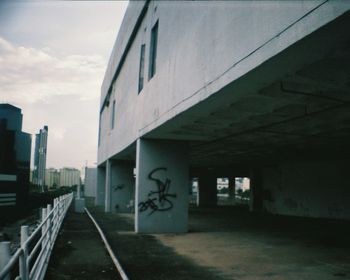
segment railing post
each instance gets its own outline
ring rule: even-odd
[[[57,214],[58,218],[58,222],[60,218],[61,201],[61,197],[59,197],[58,200],[58,216]]]
[[[42,208],[42,223],[45,219],[47,214],[47,212],[46,208]],[[44,250],[45,248],[46,241],[46,237],[44,237],[42,241],[42,247],[41,245],[42,249],[40,250]],[[42,227],[42,236],[45,236],[45,232],[46,228],[45,222]]]
[[[28,280],[29,273],[27,260],[28,256],[28,249],[25,243],[29,236],[29,227],[25,225],[23,226],[21,226],[21,235],[20,237],[21,247],[23,251],[23,253],[20,257],[20,261],[19,259],[20,265],[20,274],[21,280]]]
[[[56,203],[56,198],[54,198],[53,203],[53,208],[52,223],[52,231],[54,236],[55,231],[55,227],[56,215],[56,207],[55,209]]]
[[[59,209],[59,200],[60,199],[56,198],[54,200],[54,221],[53,221],[55,232],[55,236],[58,229],[58,217],[59,211],[58,213]]]
[[[48,248],[52,247],[51,246],[51,239],[52,233],[51,235],[52,231],[51,222],[52,219],[51,214],[52,207],[49,203],[47,206],[47,214],[48,218],[47,220],[48,236]],[[50,250],[49,248],[48,250]]]
[[[6,266],[9,261],[11,257],[10,250],[10,242],[6,241],[0,243],[0,271],[2,271],[5,266]],[[2,279],[4,280],[10,280],[10,276],[9,274]]]

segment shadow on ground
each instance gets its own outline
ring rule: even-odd
[[[100,225],[122,265],[130,279],[135,280],[139,279],[156,280],[168,280],[174,279],[179,280],[198,279],[227,279],[216,269],[198,265],[189,258],[180,255],[175,252],[173,248],[166,246],[159,241],[155,236],[147,234],[135,234],[133,225],[129,219],[117,214],[107,214],[103,213],[96,207],[89,208]]]

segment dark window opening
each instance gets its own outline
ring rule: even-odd
[[[143,88],[144,82],[144,69],[145,51],[145,44],[142,44],[141,47],[140,57],[139,74],[139,80],[138,89],[138,93],[140,93]]]
[[[111,115],[111,129],[114,129],[115,123],[115,107],[116,103],[114,99],[113,103]]]
[[[157,47],[158,29],[158,20],[155,25],[153,27],[151,31],[150,51],[149,64],[149,80],[155,75],[156,71],[156,65]]]

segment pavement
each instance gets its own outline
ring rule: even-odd
[[[103,230],[113,250],[130,279],[210,279],[284,279],[288,280],[297,279],[319,280],[334,279],[350,279],[350,222],[340,221],[253,214],[246,209],[229,206],[206,208],[190,207],[189,222],[189,232],[185,234],[134,234],[133,214],[106,214],[98,207],[88,207],[90,211]],[[114,272],[114,268],[95,229],[86,214],[69,213],[57,242],[49,267],[47,279],[108,279],[118,279]]]

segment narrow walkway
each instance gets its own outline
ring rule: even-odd
[[[97,231],[89,218],[86,214],[80,214],[71,212],[68,213],[56,242],[50,261],[45,279],[47,280],[94,279],[104,280],[115,279],[120,279],[114,266],[105,248]]]

